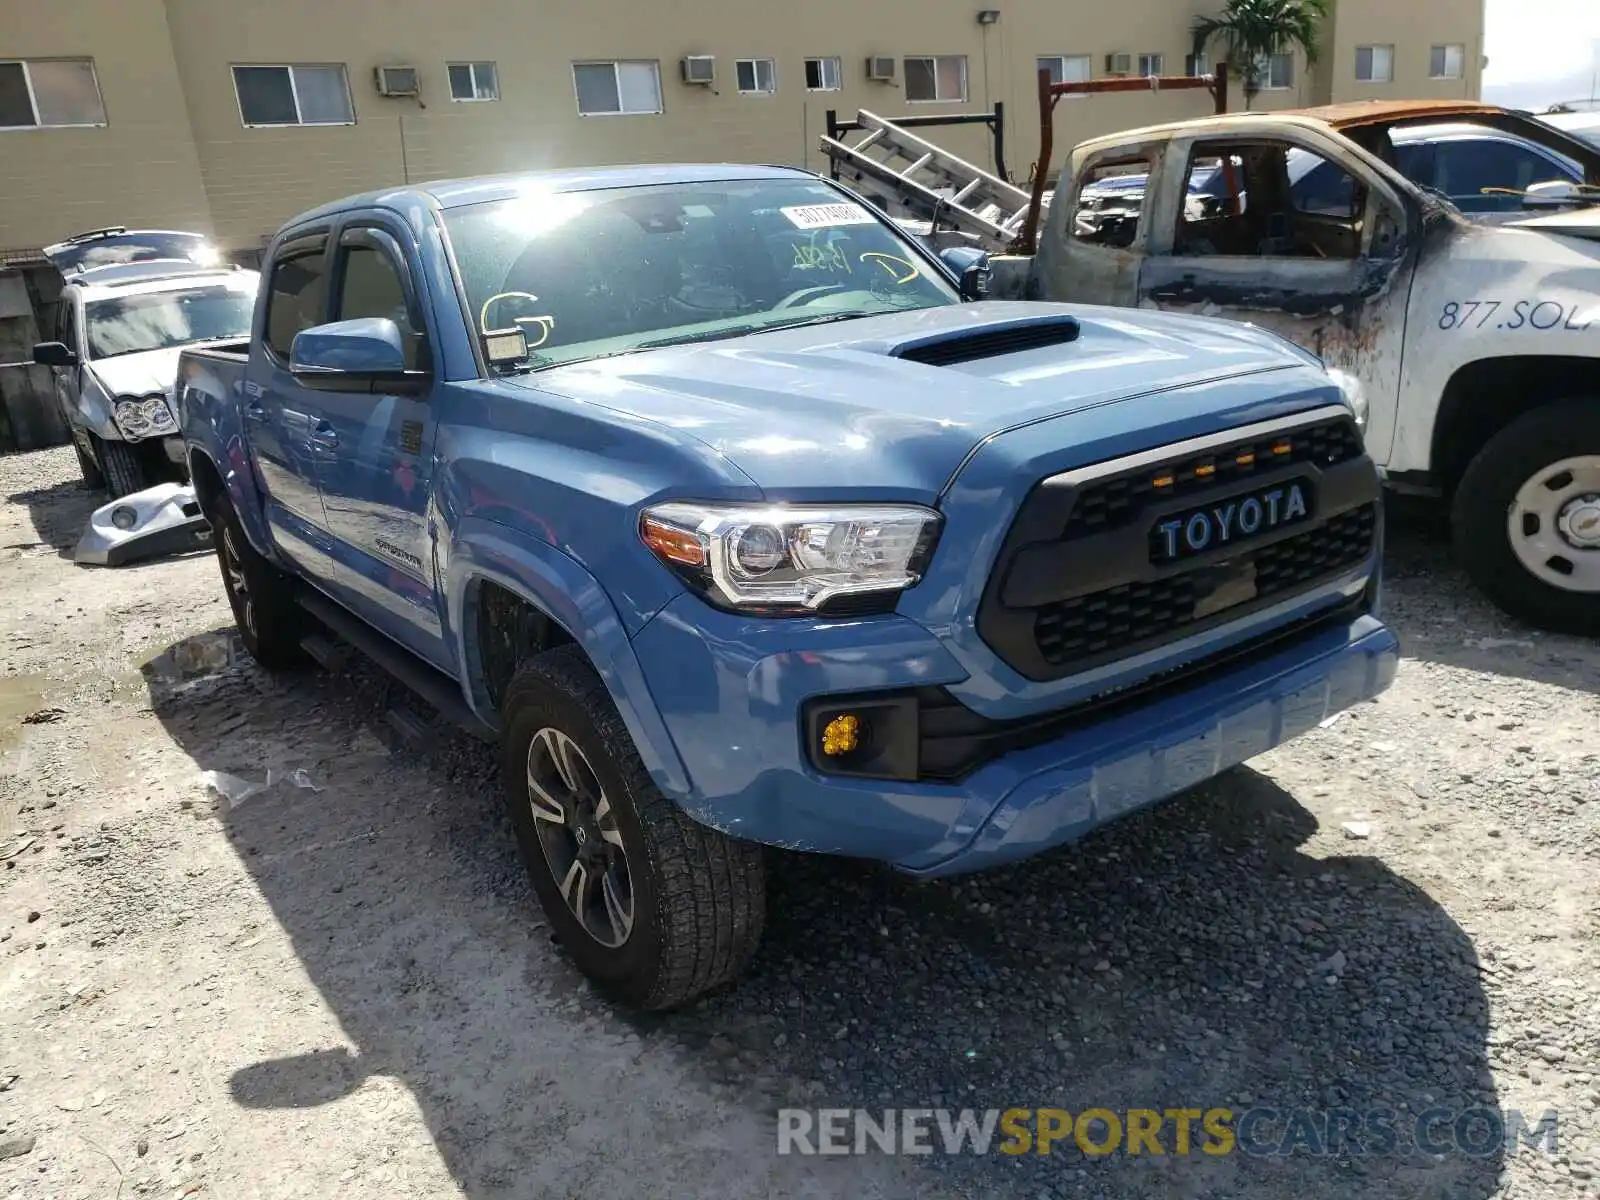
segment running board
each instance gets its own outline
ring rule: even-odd
[[[309,586],[300,589],[296,599],[301,607],[324,624],[331,632],[360,651],[467,733],[486,742],[497,741],[498,733],[478,717],[465,702],[456,681],[365,624],[342,606]],[[321,645],[310,646],[307,651],[321,662],[326,651],[325,640]],[[308,641],[318,641],[314,634]]]

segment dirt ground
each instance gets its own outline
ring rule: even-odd
[[[984,876],[924,885],[863,865],[774,854],[768,941],[742,986],[663,1019],[637,1020],[596,999],[551,943],[516,857],[488,749],[428,727],[426,715],[362,661],[275,678],[241,659],[213,559],[203,555],[111,570],[75,566],[70,549],[99,496],[81,489],[70,449],[0,459],[0,1196],[63,1200],[139,1196],[384,1198],[879,1196],[1596,1196],[1600,1123],[1600,701],[1600,648],[1512,626],[1479,601],[1450,565],[1427,513],[1391,520],[1388,615],[1406,645],[1398,684],[1381,699],[1188,795],[1033,864]],[[778,1157],[773,1112],[780,1105],[1030,1107],[1092,1107],[1507,1109],[1560,1114],[1556,1152],[1245,1156]],[[203,770],[263,781],[273,784],[233,806],[202,785]]]

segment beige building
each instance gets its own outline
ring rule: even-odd
[[[636,160],[741,160],[826,166],[815,147],[828,109],[896,114],[977,111],[1005,104],[1008,169],[1025,179],[1037,151],[1036,72],[1042,61],[1064,76],[1186,72],[1191,21],[1221,7],[1220,0],[916,0],[816,0],[798,6],[712,0],[560,6],[497,0],[5,0],[0,6],[0,265],[30,261],[41,246],[76,231],[112,224],[202,229],[237,251],[254,249],[287,217],[314,204],[375,186],[486,172]],[[1255,107],[1275,108],[1364,97],[1477,97],[1483,48],[1483,0],[1337,0],[1316,68],[1288,56],[1267,65]],[[1204,92],[1099,96],[1060,103],[1057,151],[1090,134],[1209,110]],[[986,134],[975,126],[934,136],[960,153],[987,158]]]

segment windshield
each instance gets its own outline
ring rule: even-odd
[[[445,223],[479,333],[522,329],[530,356],[503,369],[523,370],[660,346],[706,341],[785,326],[954,304],[959,295],[908,243],[872,214],[820,180],[797,179],[700,182],[567,193],[535,193],[445,212]]]
[[[180,346],[208,340],[249,338],[255,294],[238,286],[220,285],[189,290],[141,294],[91,301],[85,304],[86,337],[90,358],[97,359]]]

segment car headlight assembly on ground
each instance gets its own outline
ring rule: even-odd
[[[750,506],[666,502],[641,513],[640,536],[648,548],[708,601],[720,607],[773,615],[814,613],[847,596],[870,607],[891,608],[899,593],[919,580],[930,558],[943,519],[935,511],[912,505]]]
[[[165,395],[161,392],[141,397],[121,397],[115,403],[114,418],[119,428],[127,439],[131,441],[146,437],[170,434],[176,431],[176,425]]]

